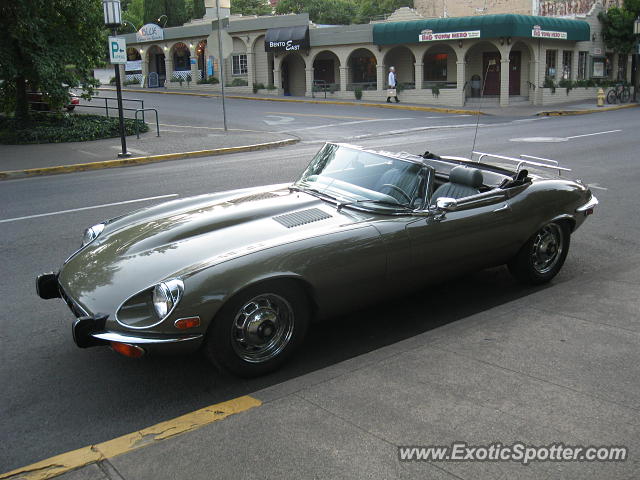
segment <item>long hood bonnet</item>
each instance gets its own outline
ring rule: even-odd
[[[229,196],[204,196],[170,202],[119,218],[109,223],[98,239],[74,256],[64,265],[60,273],[60,283],[67,292],[95,313],[96,309],[108,311],[134,293],[176,275],[186,276],[195,271],[243,255],[274,246],[347,228],[367,220],[369,215],[345,209],[338,212],[336,208],[310,195],[281,188],[273,190],[252,190]]]

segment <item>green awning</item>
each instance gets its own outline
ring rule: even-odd
[[[414,43],[419,43],[419,37],[422,31],[431,30],[433,34],[463,32],[480,32],[479,38],[520,37],[534,38],[534,27],[539,26],[542,38],[567,40],[572,41],[590,41],[590,26],[586,21],[549,17],[507,14],[431,19],[403,22],[378,23],[373,25],[373,43],[379,45],[384,45]],[[468,38],[478,38],[477,36]]]

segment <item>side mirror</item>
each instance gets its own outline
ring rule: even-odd
[[[446,212],[454,211],[458,208],[458,203],[456,199],[448,197],[441,197],[436,200],[436,208],[441,211]]]

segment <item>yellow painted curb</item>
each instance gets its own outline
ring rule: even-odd
[[[380,104],[375,103],[357,102],[345,100],[325,100],[303,99],[296,99],[277,97],[258,97],[239,95],[226,95],[225,98],[262,101],[297,103],[320,104],[358,106],[383,108],[412,111],[420,111],[457,114],[484,115],[482,111],[449,108],[391,104],[382,103]],[[214,94],[191,92],[159,91],[144,91],[141,93],[148,93],[174,95],[181,95],[205,97],[220,97],[220,94]],[[122,89],[122,91],[129,92],[142,92],[138,89]],[[112,91],[111,89],[99,89],[97,90]]]
[[[69,173],[83,171],[104,169],[160,162],[170,160],[211,156],[261,150],[294,144],[300,141],[292,138],[284,140],[273,142],[233,147],[229,147],[207,150],[135,157],[77,164],[18,170],[0,172],[0,180],[45,175],[51,175]]]
[[[123,454],[195,429],[230,416],[262,405],[261,401],[249,396],[243,396],[232,400],[216,404],[123,436],[101,443],[62,454],[4,474],[0,474],[0,479],[46,480],[78,468]]]
[[[601,107],[593,109],[583,110],[549,111],[544,111],[537,114],[539,116],[558,116],[581,115],[594,113],[598,113],[623,109],[634,108],[640,106],[639,104],[630,104],[626,105],[622,105],[609,107]]]

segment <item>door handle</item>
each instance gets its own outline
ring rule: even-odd
[[[509,209],[509,205],[508,204],[504,204],[504,205],[498,208],[493,211],[495,213],[506,211]]]

